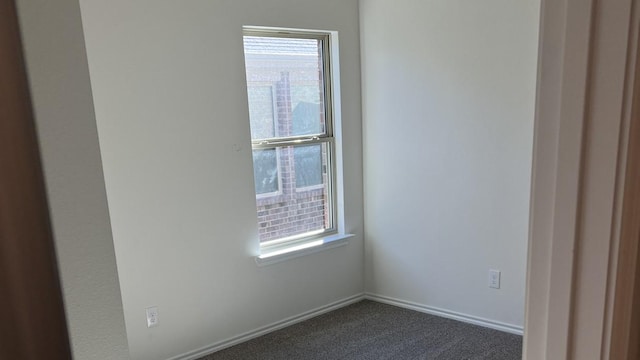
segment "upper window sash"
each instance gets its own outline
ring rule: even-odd
[[[245,26],[243,29],[243,36],[258,37],[292,38],[297,39],[314,39],[320,42],[322,65],[323,95],[324,125],[324,132],[292,136],[275,136],[271,138],[259,139],[252,139],[252,144],[256,145],[274,141],[292,141],[301,140],[306,141],[310,138],[332,138],[334,133],[333,114],[332,80],[333,76],[331,69],[331,51],[330,34],[323,32],[314,33],[306,30],[302,31],[271,29],[266,28]]]

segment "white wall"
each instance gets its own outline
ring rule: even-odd
[[[417,304],[424,309],[438,308],[509,325],[513,330],[523,326],[527,238],[536,71],[539,1],[396,0],[362,0],[360,6],[363,93],[366,292]],[[488,269],[502,270],[502,288],[498,290],[488,288]]]
[[[68,326],[74,359],[119,360],[129,358],[120,291],[100,157],[79,5],[77,0],[48,1],[44,0],[18,0],[18,7],[32,98],[44,170],[54,238]]]
[[[81,0],[81,6],[102,157],[131,357],[135,359],[162,359],[191,351],[363,292],[363,234],[359,44],[357,1],[274,0],[182,1],[111,1]],[[344,149],[345,230],[357,234],[346,246],[259,268],[252,258],[259,253],[242,44],[242,25],[256,25],[335,30],[339,31]],[[147,329],[144,308],[154,305],[159,307],[159,327]]]

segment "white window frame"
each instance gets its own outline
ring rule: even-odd
[[[282,137],[252,141],[252,150],[266,148],[319,144],[327,144],[327,184],[329,215],[330,226],[323,230],[309,232],[293,236],[260,242],[260,255],[255,259],[259,263],[269,262],[276,258],[289,257],[316,251],[320,248],[328,248],[346,244],[346,239],[353,235],[345,235],[341,230],[343,226],[338,207],[338,172],[337,165],[341,162],[337,155],[339,151],[335,133],[336,121],[336,99],[334,99],[335,81],[333,70],[335,60],[332,53],[338,44],[331,44],[337,36],[336,32],[308,30],[288,29],[244,26],[243,31],[243,36],[261,36],[268,37],[321,39],[322,47],[323,79],[324,91],[323,97],[325,120],[325,134]],[[316,185],[299,189],[295,188],[294,192],[313,190]]]

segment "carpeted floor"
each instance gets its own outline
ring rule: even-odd
[[[211,360],[292,359],[309,360],[350,359],[363,360],[404,359],[505,360],[521,359],[522,337],[498,331],[371,301],[365,300],[226,349],[207,356],[199,360]]]

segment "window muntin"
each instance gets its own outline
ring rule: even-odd
[[[245,30],[244,45],[252,145],[254,153],[254,174],[260,242],[263,247],[291,241],[297,241],[335,233],[334,174],[333,170],[334,146],[331,111],[331,87],[329,65],[329,35],[294,31]]]

